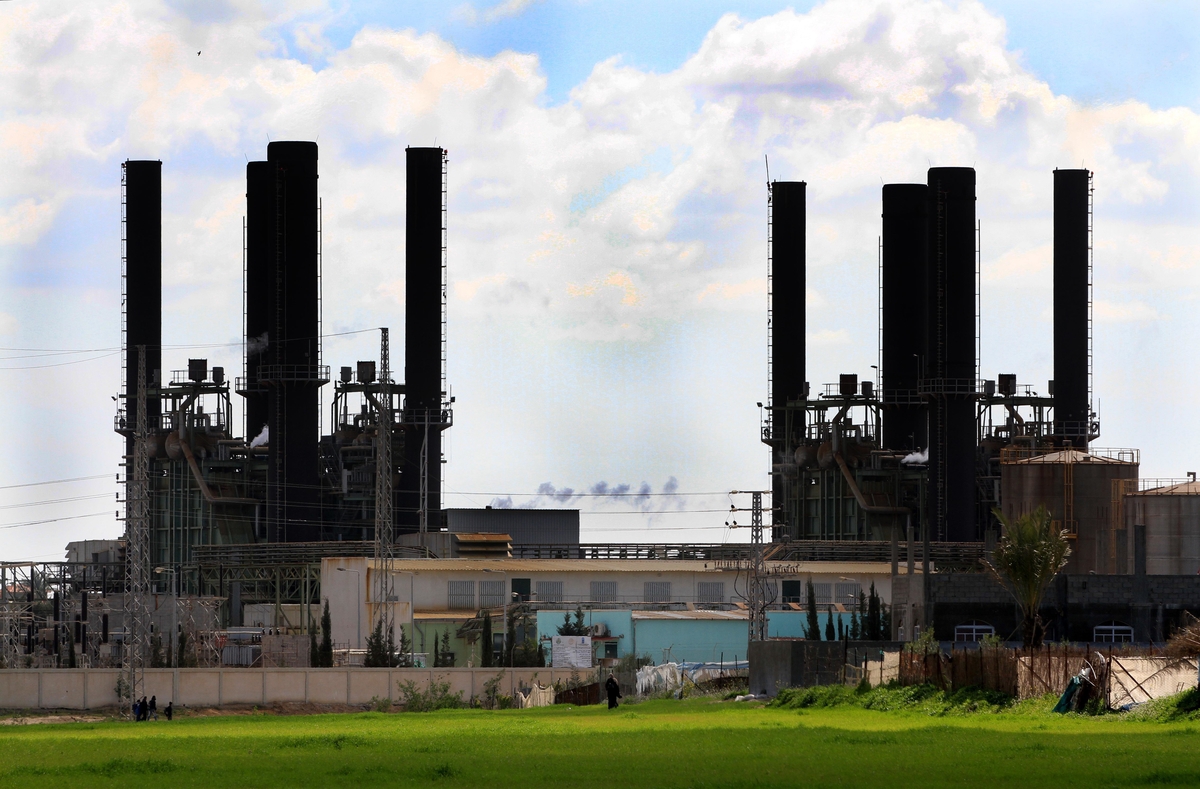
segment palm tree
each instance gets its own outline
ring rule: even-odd
[[[1044,629],[1039,612],[1042,599],[1050,583],[1065,565],[1070,552],[1066,531],[1054,529],[1049,511],[1042,504],[1035,510],[1010,520],[998,510],[993,511],[1003,528],[1003,533],[987,565],[994,576],[1010,591],[1021,610],[1023,638],[1025,647],[1036,647],[1042,644]]]

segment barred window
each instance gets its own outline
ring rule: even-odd
[[[497,581],[481,581],[479,585],[479,602],[480,608],[494,608],[504,606],[503,581],[495,580]]]
[[[448,604],[450,609],[458,610],[467,609],[474,609],[475,605],[474,598],[474,581],[448,581]]]
[[[542,602],[563,602],[563,582],[559,581],[536,581],[536,591],[537,599]]]
[[[704,603],[721,603],[725,602],[725,586],[724,582],[699,582],[697,590],[697,601]]]
[[[617,583],[614,581],[592,581],[590,585],[590,596],[592,601],[599,602],[614,602],[617,598]]]
[[[661,602],[665,603],[671,601],[671,582],[645,582],[644,587],[644,600],[647,602]]]
[[[842,604],[848,608],[856,608],[858,603],[859,595],[861,588],[858,583],[836,583],[835,590],[836,597],[833,602]]]
[[[832,603],[832,584],[828,583],[813,583],[813,589],[817,605],[828,605]]]

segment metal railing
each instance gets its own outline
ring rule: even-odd
[[[328,383],[330,379],[330,365],[316,364],[290,364],[288,365],[264,365],[259,368],[259,382],[273,384],[289,383],[322,384]]]

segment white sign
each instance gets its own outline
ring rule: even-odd
[[[592,668],[592,640],[590,636],[552,636],[552,668]]]

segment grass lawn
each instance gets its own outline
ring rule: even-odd
[[[601,706],[492,712],[473,710],[414,713],[283,716],[269,714],[177,719],[170,723],[77,723],[4,727],[0,732],[0,786],[44,787],[71,786],[348,786],[613,787],[886,786],[1073,786],[1200,785],[1200,725],[1052,715],[1030,706],[1000,714],[932,716],[922,712],[883,712],[852,707],[776,709],[753,704],[699,700],[651,701],[610,711]]]

